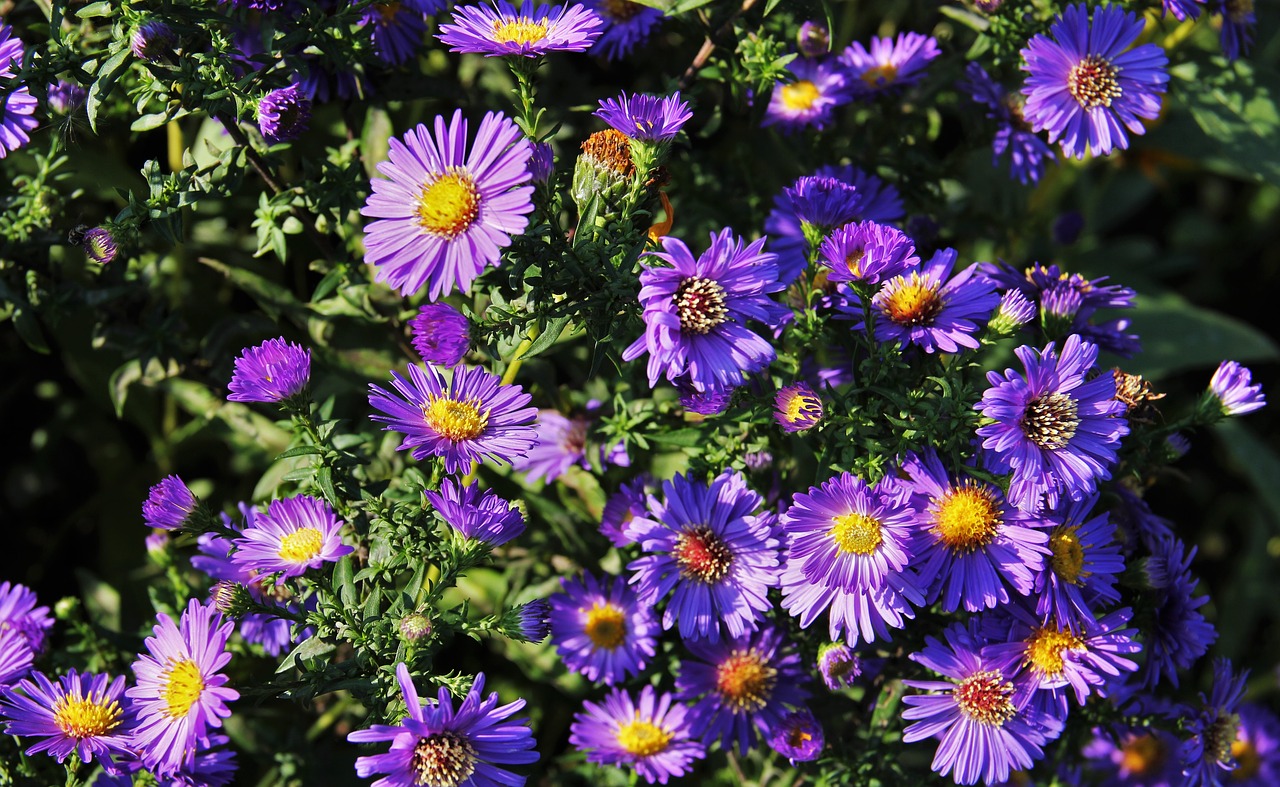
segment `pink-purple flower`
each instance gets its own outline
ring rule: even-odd
[[[550,4],[525,3],[518,9],[506,0],[500,0],[494,5],[459,6],[455,9],[452,24],[442,24],[437,38],[454,52],[483,54],[490,57],[503,56],[538,57],[552,51],[582,52],[588,50],[600,35],[603,24],[599,16],[580,4],[557,6]]]
[[[575,714],[569,741],[580,750],[586,751],[589,762],[632,768],[648,784],[666,784],[670,778],[683,776],[691,771],[693,762],[705,756],[705,745],[699,741],[687,705],[673,701],[672,695],[665,693],[659,695],[651,685],[642,688],[637,699],[622,689],[612,689],[601,704],[585,701],[583,712]]]

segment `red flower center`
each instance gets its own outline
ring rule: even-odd
[[[715,280],[695,276],[684,279],[678,287],[674,297],[682,333],[705,335],[717,326],[727,321],[728,314],[725,289]]]
[[[1087,55],[1068,72],[1067,86],[1070,93],[1083,108],[1090,109],[1101,106],[1110,107],[1113,101],[1122,95],[1122,89],[1117,80],[1118,70],[1107,60],[1097,55]]]
[[[677,536],[675,548],[673,553],[683,577],[708,584],[719,581],[726,576],[732,563],[733,555],[723,540],[706,525],[701,525],[686,529]]]

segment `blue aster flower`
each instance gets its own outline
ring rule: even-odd
[[[1184,729],[1190,736],[1182,743],[1181,756],[1186,787],[1218,787],[1228,782],[1236,782],[1230,777],[1240,764],[1234,756],[1233,745],[1237,739],[1240,722],[1237,712],[1249,671],[1234,672],[1230,660],[1219,659],[1214,662],[1213,685],[1209,696],[1200,693],[1200,707]]]

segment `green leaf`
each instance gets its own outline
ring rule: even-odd
[[[701,430],[694,428],[684,428],[662,433],[654,433],[647,435],[648,439],[655,443],[679,447],[690,448],[698,446],[704,438]]]
[[[1280,185],[1280,115],[1275,102],[1280,94],[1280,74],[1243,59],[1229,63],[1216,57],[1211,60],[1199,62],[1181,95],[1188,110],[1219,155],[1234,165],[1243,176]]]
[[[293,668],[297,660],[311,661],[327,655],[337,649],[335,644],[316,637],[311,637],[300,644],[285,657],[276,671],[279,674]]]
[[[77,10],[75,15],[81,19],[85,19],[105,17],[109,17],[112,12],[113,3],[108,0],[98,0],[100,1],[91,3]]]
[[[136,358],[127,362],[115,370],[111,375],[109,382],[109,392],[115,411],[116,417],[120,419],[123,415],[123,410],[127,397],[129,387],[142,378],[142,369],[140,361]]]
[[[309,445],[300,445],[289,449],[277,456],[277,459],[283,459],[297,456],[323,454],[325,450],[319,446]]]
[[[1194,306],[1177,295],[1166,294],[1154,297],[1138,295],[1134,309],[1125,314],[1132,322],[1131,329],[1141,337],[1143,350],[1136,358],[1122,362],[1124,369],[1155,380],[1181,370],[1214,367],[1225,358],[1244,362],[1276,359],[1280,352],[1272,339],[1252,326],[1224,315]]]
[[[545,323],[541,332],[524,354],[525,358],[533,357],[549,349],[559,338],[570,321],[568,316],[553,317]]]
[[[352,555],[348,554],[339,559],[334,569],[333,584],[338,590],[341,603],[348,608],[354,607],[357,599],[357,589],[355,583]]]
[[[1235,419],[1228,419],[1217,424],[1214,428],[1228,452],[1236,459],[1242,472],[1249,478],[1262,501],[1270,511],[1272,523],[1280,525],[1280,486],[1276,483],[1280,476],[1280,455],[1246,426]]]
[[[51,352],[36,314],[32,309],[18,308],[13,311],[13,320],[16,331],[29,348],[39,353],[47,355]]]
[[[94,83],[90,86],[89,93],[86,103],[86,111],[92,131],[97,134],[96,120],[99,109],[102,103],[111,92],[115,84],[128,68],[131,53],[126,41],[118,44],[121,49],[99,65]]]
[[[155,129],[165,124],[169,119],[166,112],[144,114],[133,121],[130,127],[132,131],[140,132]]]
[[[296,299],[288,289],[257,274],[207,257],[200,257],[199,261],[209,267],[224,274],[231,283],[248,293],[274,320],[283,312],[296,316],[308,312],[307,306]]]

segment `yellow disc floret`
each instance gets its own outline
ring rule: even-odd
[[[609,650],[614,650],[625,641],[627,630],[625,616],[622,610],[612,605],[606,604],[595,604],[587,614],[587,620],[584,628],[585,632],[595,646]]]
[[[423,408],[424,420],[438,435],[454,442],[475,439],[483,433],[488,423],[488,413],[480,411],[480,399],[462,400],[432,396]]]
[[[481,198],[479,191],[471,175],[463,169],[455,167],[422,187],[415,211],[420,227],[435,236],[451,239],[466,231],[478,217]]]
[[[195,662],[189,659],[183,659],[170,663],[163,679],[164,688],[162,696],[166,704],[164,714],[174,719],[185,717],[202,694],[205,688],[204,677]]]
[[[617,743],[630,754],[640,757],[652,756],[666,750],[673,737],[672,733],[648,721],[637,718],[620,726],[617,733]]]
[[[323,535],[317,528],[304,527],[284,536],[281,540],[277,555],[284,561],[295,564],[306,564],[313,560],[319,553],[323,545]]]
[[[782,86],[780,95],[782,104],[787,110],[795,112],[809,110],[817,100],[822,96],[814,82],[807,80],[801,80],[796,82]]]
[[[855,512],[833,518],[833,526],[828,534],[842,551],[846,553],[866,555],[872,553],[882,542],[882,524],[878,518]]]
[[[971,551],[984,547],[994,539],[1002,522],[998,505],[988,489],[969,484],[951,490],[937,502],[937,507],[933,514],[934,532],[942,543],[956,551]]]
[[[514,43],[522,45],[529,45],[543,40],[547,37],[548,25],[544,20],[536,22],[527,17],[503,17],[494,21],[493,40],[497,43]]]
[[[54,723],[65,736],[82,739],[106,735],[121,724],[122,710],[118,703],[113,700],[108,702],[105,697],[93,698],[85,698],[68,694],[58,699],[52,708]]]

